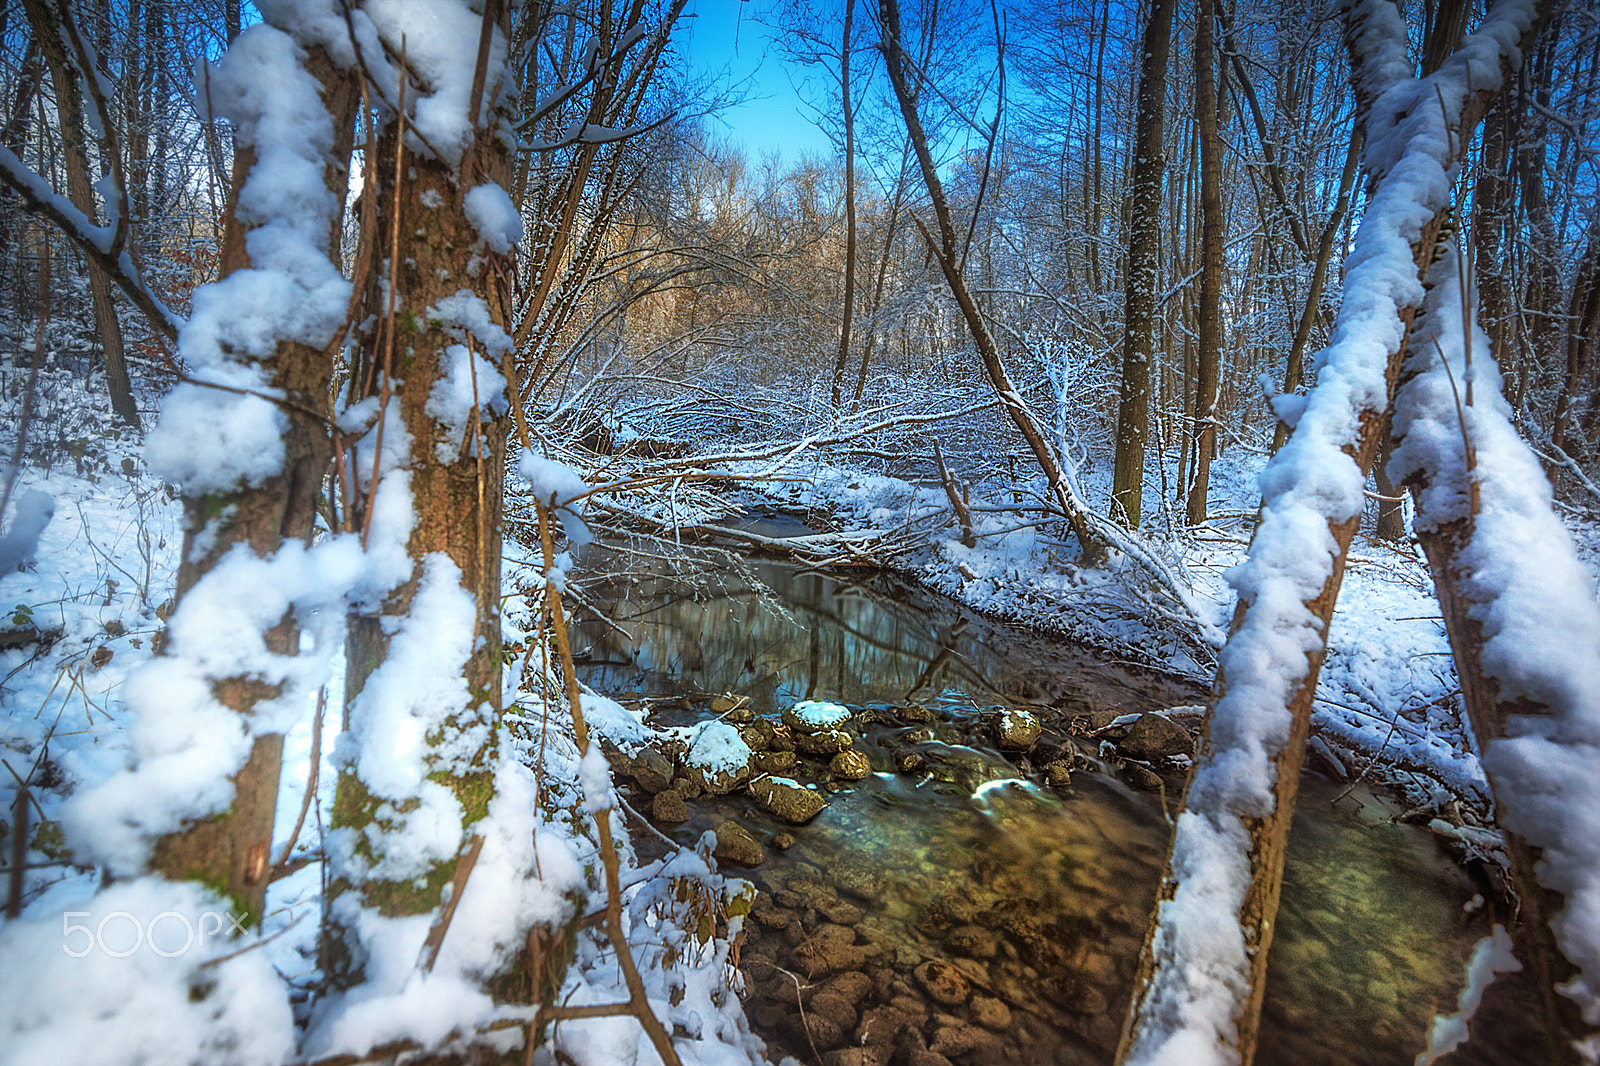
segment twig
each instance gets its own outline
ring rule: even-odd
[[[425,973],[431,972],[481,850],[485,839],[481,834],[475,834],[471,837],[467,852],[458,860],[451,884],[451,894],[438,918],[430,929],[424,942],[419,960],[421,970]]]
[[[321,755],[321,743],[326,705],[327,691],[325,686],[319,690],[317,705],[313,719],[309,771],[306,789],[296,823],[281,853],[272,878],[277,879],[280,870],[288,863],[318,789]]]
[[[607,929],[630,996],[631,1011],[641,1024],[665,1066],[682,1066],[668,1032],[653,1012],[622,927],[622,917],[619,860],[610,826],[610,806],[602,806],[593,813],[604,871],[607,895]],[[590,737],[582,709],[578,680],[557,582],[547,579],[554,567],[553,522],[553,500],[536,502],[542,555],[546,577],[545,588],[552,633],[563,671],[567,699],[580,759],[586,757],[590,748]]]
[[[22,912],[22,898],[26,868],[27,838],[30,797],[29,788],[25,782],[19,785],[12,807],[12,845],[6,913],[7,919],[18,920]]]
[[[204,969],[216,966],[254,950],[261,948],[282,936],[297,926],[306,917],[303,913],[281,929],[271,935],[256,940],[250,944],[236,951],[200,963],[197,969]]]

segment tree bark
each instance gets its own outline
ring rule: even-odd
[[[1148,435],[1155,293],[1160,253],[1160,224],[1164,162],[1162,144],[1167,70],[1176,0],[1155,0],[1143,39],[1132,184],[1127,198],[1130,214],[1120,398],[1115,436],[1115,455],[1112,492],[1112,514],[1134,529],[1140,525],[1145,454]]]

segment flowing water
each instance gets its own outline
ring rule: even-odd
[[[1096,742],[1072,734],[1087,719],[1200,702],[1196,689],[973,614],[908,585],[879,576],[857,581],[805,572],[786,562],[745,560],[745,572],[659,563],[645,569],[590,555],[587,595],[620,628],[585,622],[576,641],[587,683],[619,697],[653,697],[660,721],[678,723],[706,716],[705,697],[730,692],[751,696],[756,714],[770,717],[796,699],[832,699],[858,710],[858,747],[879,772],[834,793],[822,815],[800,828],[773,824],[743,794],[690,802],[691,821],[671,831],[683,842],[731,817],[768,845],[766,861],[746,875],[763,890],[744,953],[750,1018],[775,1049],[811,1063],[831,1048],[865,1044],[901,1056],[925,1045],[959,1063],[1107,1063],[1111,1061],[1160,872],[1181,777],[1167,773],[1156,791],[1132,789]],[[1257,1063],[1269,1066],[1409,1064],[1423,1047],[1431,1013],[1451,1010],[1481,917],[1468,913],[1475,887],[1421,829],[1394,823],[1383,798],[1308,774],[1303,784],[1288,861]],[[989,749],[986,714],[1001,705],[1031,707],[1046,724],[1045,744],[1080,752],[1069,791],[1042,786],[1034,766]],[[896,753],[921,752],[940,773],[892,773]]]

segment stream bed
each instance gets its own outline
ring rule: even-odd
[[[788,562],[748,559],[735,566],[647,560],[603,546],[586,558],[585,595],[614,625],[583,621],[574,639],[584,681],[623,702],[649,704],[653,724],[682,725],[711,717],[715,697],[748,697],[731,718],[771,722],[798,700],[831,700],[852,709],[853,744],[873,770],[858,782],[831,780],[826,755],[785,773],[828,794],[828,807],[803,826],[775,821],[743,793],[690,796],[683,822],[660,827],[683,844],[732,820],[759,845],[740,871],[761,889],[742,952],[747,1014],[774,1053],[828,1066],[965,1063],[1107,1064],[1112,1060],[1183,782],[1182,766],[1124,760],[1105,736],[1118,716],[1202,703],[1198,689],[975,614],[907,583],[877,574],[859,581],[807,572]],[[1452,1011],[1473,942],[1486,928],[1471,903],[1478,889],[1422,829],[1391,820],[1400,812],[1381,795],[1307,773],[1304,779],[1288,859],[1257,1062],[1263,1066],[1410,1064],[1424,1047],[1432,1013]],[[1044,733],[1026,753],[997,751],[995,721],[1004,707],[1026,708],[1043,723]],[[632,805],[648,811],[652,797],[635,788]],[[642,854],[660,847],[645,833],[635,838]],[[1055,777],[1044,772],[1051,761],[1073,769]]]

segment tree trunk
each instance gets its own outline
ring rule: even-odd
[[[272,363],[273,383],[288,399],[282,472],[253,487],[186,497],[186,531],[177,582],[179,600],[236,547],[242,545],[261,559],[272,556],[287,541],[310,542],[317,498],[332,451],[324,423],[314,413],[326,408],[331,364],[322,350],[294,342],[280,343]],[[154,866],[172,879],[188,878],[223,887],[251,923],[260,915],[270,872],[267,856],[272,837],[282,750],[282,736],[257,736],[247,763],[234,779],[236,798],[231,810],[161,839],[155,851]],[[307,61],[307,69],[319,80],[335,131],[334,148],[323,170],[326,186],[342,197],[345,187],[358,92],[354,78],[316,51]],[[254,151],[241,144],[235,151],[234,176],[220,254],[220,273],[225,276],[251,266],[245,244],[248,229],[233,209],[255,163]],[[280,693],[246,675],[218,680],[213,687],[219,703],[248,716],[257,703]],[[299,652],[299,628],[288,614],[264,636],[268,652],[291,657]],[[328,232],[329,247],[337,250],[340,225],[336,215]]]
[[[836,411],[841,406],[843,383],[849,360],[854,303],[857,248],[856,187],[854,140],[854,110],[851,94],[851,59],[854,0],[845,0],[842,36],[840,74],[844,140],[846,240],[845,269],[843,284],[843,305],[839,347],[832,382],[832,405]]]
[[[997,346],[962,277],[955,231],[948,203],[915,105],[915,96],[906,77],[900,41],[900,20],[897,0],[880,0],[879,10],[884,31],[882,45],[886,68],[932,202],[938,226],[937,239],[916,219],[932,256],[936,259],[963,316],[996,395],[1032,451],[1080,545],[1084,560],[1095,561],[1105,556],[1108,547],[1102,535],[1094,528],[1068,483],[1056,455],[1004,369]]]
[[[1195,390],[1195,419],[1193,425],[1193,479],[1187,502],[1186,517],[1191,526],[1206,521],[1209,483],[1209,467],[1216,439],[1222,321],[1220,306],[1225,234],[1220,183],[1221,144],[1218,128],[1213,24],[1216,13],[1216,0],[1200,0],[1195,45],[1196,108],[1201,159],[1201,268],[1198,314],[1198,344]]]
[[[1162,141],[1168,59],[1176,0],[1155,0],[1143,38],[1134,161],[1128,203],[1130,213],[1120,400],[1115,435],[1115,456],[1112,492],[1112,514],[1136,529],[1140,523],[1145,455],[1148,432],[1155,295],[1160,253],[1160,224],[1164,162]]]
[[[12,105],[0,134],[0,143],[20,156],[27,139],[43,69],[43,61],[35,38],[30,38],[17,80]],[[9,188],[0,190],[0,263],[7,258],[21,214],[16,205],[15,194]],[[15,281],[16,291],[21,292],[24,280],[20,272]]]
[[[1399,499],[1400,489],[1388,476],[1386,468],[1391,452],[1387,439],[1381,447],[1373,468],[1373,478],[1379,494],[1376,534],[1380,539],[1393,543],[1399,543],[1405,539],[1405,523],[1403,506]]]
[[[336,932],[325,945],[325,962],[337,988],[351,988],[364,978],[366,945],[356,931],[350,900],[387,918],[433,913],[470,847],[474,827],[486,817],[494,789],[501,696],[501,519],[508,425],[507,385],[487,368],[501,365],[500,331],[473,327],[474,318],[442,310],[451,298],[479,299],[461,288],[475,274],[488,320],[502,332],[509,325],[507,279],[513,275],[510,260],[484,248],[462,205],[473,183],[510,185],[510,156],[493,123],[480,128],[459,169],[429,154],[400,149],[400,133],[392,122],[379,139],[375,159],[375,248],[391,264],[386,283],[400,309],[395,312],[376,276],[368,290],[368,308],[383,319],[364,360],[375,369],[370,392],[381,397],[409,438],[409,452],[397,467],[372,480],[380,504],[385,493],[410,491],[411,526],[406,545],[412,572],[375,610],[351,615],[348,626],[346,720],[357,732],[379,709],[362,700],[380,669],[404,669],[391,652],[398,633],[428,624],[419,598],[430,589],[463,592],[473,600],[471,643],[460,669],[467,696],[464,706],[445,708],[443,724],[426,736],[425,777],[404,787],[444,786],[457,806],[463,835],[455,857],[422,861],[426,869],[394,877],[366,873],[364,861],[382,862],[386,838],[384,809],[415,801],[376,790],[354,762],[339,774],[333,817],[335,828],[354,831],[356,862],[334,866],[328,896]],[[441,421],[434,403],[435,384],[450,375],[471,376],[474,404],[461,425]],[[358,517],[366,531],[379,536],[372,511]]]
[[[1600,208],[1592,219],[1585,253],[1574,278],[1569,305],[1566,366],[1562,386],[1557,398],[1551,441],[1559,452],[1570,452],[1573,446],[1569,436],[1572,427],[1574,403],[1578,399],[1600,328]]]
[[[70,203],[92,221],[98,216],[95,193],[90,179],[83,109],[83,87],[77,66],[71,62],[56,14],[45,6],[45,0],[22,0],[50,73],[55,90],[67,177]],[[136,432],[142,428],[125,361],[123,337],[106,272],[94,259],[86,259],[91,297],[113,411]]]
[[[1473,196],[1472,238],[1474,249],[1473,270],[1479,282],[1482,320],[1498,363],[1509,373],[1514,371],[1512,336],[1517,326],[1507,259],[1511,246],[1506,239],[1515,187],[1510,175],[1512,130],[1516,97],[1510,92],[1501,92],[1486,121],[1482,149],[1477,168]]]

